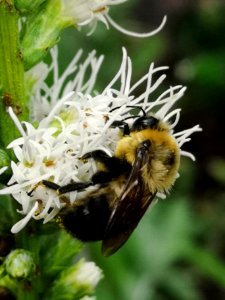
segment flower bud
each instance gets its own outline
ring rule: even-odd
[[[45,55],[49,49],[55,45],[59,39],[59,35],[62,30],[68,26],[72,25],[72,21],[61,15],[61,0],[56,0],[52,1],[50,0],[43,4],[40,8],[37,13],[28,18],[26,22],[26,26],[24,29],[24,33],[22,39],[21,44],[24,60],[25,69],[28,70],[37,63],[42,60]]]
[[[55,283],[53,289],[53,293],[52,298],[57,300],[60,299],[73,299],[71,298],[90,300],[94,298],[84,298],[86,297],[94,292],[94,290],[100,279],[103,277],[102,272],[95,264],[94,262],[86,262],[82,259],[75,265],[69,268],[62,273],[60,277]]]
[[[85,286],[87,289],[87,293],[89,292],[93,292],[96,286],[102,277],[102,272],[100,268],[96,266],[94,262],[85,262],[84,260],[80,260],[75,266],[71,267],[65,275],[64,280],[67,284],[73,285],[77,287],[80,286]]]
[[[108,29],[108,22],[106,18],[107,17],[110,5],[120,4],[128,0],[119,0],[115,1],[101,0],[48,0],[40,6],[37,12],[33,13],[34,14],[26,19],[25,26],[22,31],[23,33],[21,44],[23,54],[25,69],[28,70],[37,63],[43,59],[48,50],[58,42],[61,31],[67,27],[74,26],[78,29],[89,24],[90,29],[90,33],[94,31],[98,21],[104,23]]]
[[[26,278],[34,272],[35,266],[33,259],[33,258],[30,252],[23,249],[17,249],[13,251],[6,257],[5,264],[5,268],[7,273],[11,276],[15,278]]]

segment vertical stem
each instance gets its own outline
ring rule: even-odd
[[[19,46],[18,14],[13,4],[13,0],[0,0],[0,98],[0,141],[3,147],[6,147],[8,143],[18,136],[18,132],[7,112],[8,107],[11,106],[20,120],[26,120],[28,117],[27,99],[25,98],[24,79],[24,70],[22,57]]]

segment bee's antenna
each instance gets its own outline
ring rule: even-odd
[[[140,110],[143,114],[142,118],[143,117],[146,117],[146,113],[142,107],[138,106],[128,106],[126,107],[132,108],[136,108]],[[123,121],[130,119],[140,117],[137,115],[133,115],[135,116],[126,117],[128,118],[123,119]]]
[[[132,108],[136,108],[140,110],[143,114],[143,117],[146,117],[146,113],[144,109],[142,107],[138,106],[128,106],[126,107]]]

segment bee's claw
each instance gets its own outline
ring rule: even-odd
[[[90,158],[92,157],[92,152],[88,152],[81,157],[80,158],[80,159],[85,161]]]

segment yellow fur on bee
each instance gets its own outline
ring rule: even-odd
[[[119,158],[127,160],[131,165],[133,165],[136,155],[137,148],[139,147],[140,143],[146,140],[150,140],[149,158],[148,162],[142,169],[142,175],[143,179],[148,186],[150,191],[155,192],[161,192],[166,190],[170,188],[174,182],[176,178],[177,172],[179,167],[180,155],[180,151],[176,141],[174,137],[166,130],[162,131],[150,129],[146,129],[141,131],[133,132],[128,136],[123,137],[118,143],[115,152],[115,156]],[[171,156],[171,162],[168,162]]]

